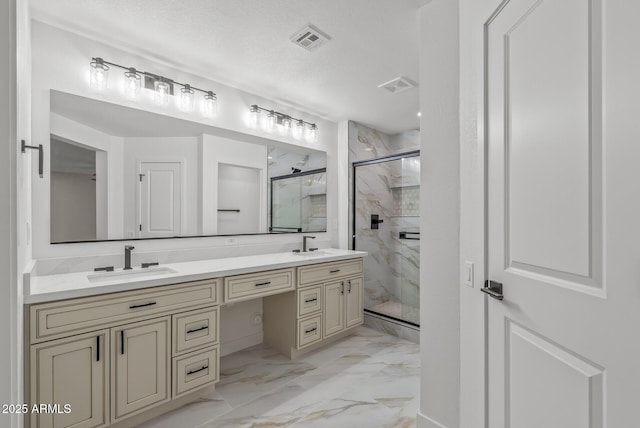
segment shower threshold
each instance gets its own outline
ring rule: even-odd
[[[382,318],[383,318],[396,323],[405,325],[414,329],[418,329],[420,320],[419,312],[419,308],[418,308],[397,302],[389,301],[374,306],[370,308],[365,309],[365,313]]]

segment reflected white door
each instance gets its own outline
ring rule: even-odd
[[[640,181],[637,164],[640,157],[640,136],[638,98],[640,94],[640,58],[638,51],[640,28],[630,17],[640,17],[639,2],[587,0],[511,0],[504,3],[486,24],[487,73],[488,187],[488,278],[503,284],[504,301],[487,296],[488,428],[620,428],[638,426],[637,408],[640,397],[640,269],[640,235],[637,224],[640,219]]]
[[[139,236],[144,238],[170,236],[177,236],[181,234],[182,188],[182,168],[180,162],[141,162],[139,176],[140,191],[139,210],[140,215],[139,222]]]

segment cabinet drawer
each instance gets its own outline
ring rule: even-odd
[[[175,398],[198,389],[212,384],[218,381],[219,353],[219,348],[218,346],[200,351],[187,354],[173,359],[173,398]]]
[[[321,324],[322,320],[322,315],[317,315],[307,319],[299,320],[298,321],[297,348],[299,349],[319,341],[322,339],[322,328]]]
[[[184,353],[184,352],[208,346],[215,345],[218,341],[219,310],[217,306],[200,310],[187,312],[179,314],[173,315],[172,319],[173,333],[173,351],[174,355]]]
[[[361,259],[350,260],[341,262],[336,262],[326,263],[304,266],[298,268],[298,282],[299,286],[332,280],[336,278],[360,274],[363,272],[363,260]]]
[[[316,287],[311,287],[298,290],[298,300],[297,317],[299,318],[307,315],[313,313],[322,309],[322,302],[321,297],[322,293],[322,289],[321,285]]]
[[[227,277],[224,279],[225,289],[225,302],[233,302],[251,299],[296,289],[293,279],[293,268],[264,272]]]
[[[30,309],[31,331],[32,343],[70,332],[79,333],[101,326],[150,316],[191,307],[199,308],[221,303],[218,293],[218,280],[208,280],[146,289],[86,298],[67,300],[34,305]]]

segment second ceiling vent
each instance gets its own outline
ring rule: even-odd
[[[411,80],[405,77],[398,77],[390,81],[379,85],[378,88],[386,90],[392,94],[396,94],[407,90],[417,86],[417,84]]]
[[[332,39],[331,37],[313,25],[309,24],[290,37],[290,40],[294,43],[309,51],[314,51]]]

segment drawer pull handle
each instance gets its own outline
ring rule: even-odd
[[[210,327],[206,326],[202,326],[202,327],[190,330],[187,331],[186,334],[190,334],[196,332],[208,329]]]
[[[156,302],[149,302],[149,303],[133,305],[128,308],[133,309],[134,309],[138,308],[151,306],[156,305]]]
[[[340,272],[340,269],[332,269],[334,270],[330,270],[329,273],[336,273]]]
[[[314,328],[307,329],[305,330],[305,334],[307,334],[317,331],[317,327],[312,327]]]
[[[255,284],[256,288],[258,286],[263,286],[271,284],[271,281],[265,281],[267,282],[257,283]]]
[[[318,300],[317,297],[316,297],[309,299],[305,299],[305,303],[309,303],[314,302]]]
[[[192,370],[187,372],[187,376],[203,371],[209,368],[208,364],[207,366],[204,366],[198,369]]]

